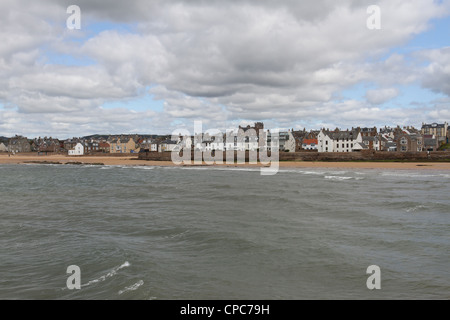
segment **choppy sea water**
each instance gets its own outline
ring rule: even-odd
[[[204,167],[196,168],[42,165],[0,165],[0,299],[450,299],[450,208],[449,191],[450,175],[449,171],[302,169],[281,170],[276,176],[261,176],[258,169]],[[81,290],[70,290],[66,288],[67,268],[75,264],[81,269]],[[381,268],[381,290],[369,290],[366,285],[367,277],[366,270],[372,264]]]

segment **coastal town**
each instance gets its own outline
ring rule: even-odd
[[[173,135],[96,135],[84,137],[78,137],[62,140],[51,137],[40,137],[32,139],[18,135],[11,137],[0,137],[0,153],[7,153],[11,155],[22,153],[33,153],[49,155],[54,154],[64,154],[72,156],[107,154],[118,154],[159,153],[170,152],[181,148],[204,151],[250,151],[259,150],[270,147],[273,134],[264,128],[263,122],[256,122],[253,126],[241,127],[230,134],[231,139],[226,135],[221,136],[204,133],[193,136],[177,136],[175,140]],[[376,152],[430,152],[450,150],[450,133],[448,123],[423,123],[420,129],[411,126],[399,127],[361,127],[342,129],[298,130],[279,131],[276,137],[279,151],[288,153],[299,152],[340,153],[350,153],[370,150]],[[239,132],[243,134],[244,139],[237,139]]]

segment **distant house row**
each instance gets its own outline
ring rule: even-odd
[[[221,135],[200,134],[196,136],[180,136],[171,141],[171,136],[144,136],[134,135],[98,136],[87,138],[75,138],[60,140],[49,137],[30,139],[17,135],[11,138],[0,137],[0,152],[19,153],[33,152],[44,153],[66,153],[73,156],[99,153],[122,154],[138,153],[143,151],[152,152],[168,152],[182,148],[205,151],[248,150],[259,150],[266,149],[271,150],[274,141],[281,152],[359,152],[365,150],[393,152],[409,152],[436,151],[445,144],[449,144],[450,136],[448,122],[441,124],[436,123],[428,124],[423,123],[420,130],[413,127],[378,128],[354,128],[343,130],[337,128],[333,130],[326,129],[306,131],[306,129],[297,131],[293,130],[283,131],[275,135],[264,129],[264,123],[258,122],[251,126],[242,127],[228,135]],[[242,138],[238,138],[237,133],[238,131],[244,134]]]
[[[302,151],[323,152],[358,152],[366,150],[393,152],[413,152],[436,151],[444,144],[448,143],[450,136],[447,123],[441,124],[423,124],[421,131],[411,127],[384,127],[379,130],[375,127],[371,128],[356,128],[341,130],[337,128],[333,130],[326,129],[306,131],[307,130],[279,132],[278,137],[278,150],[284,152],[298,152]],[[258,134],[249,134],[240,140],[234,137],[234,141],[229,141],[225,135],[217,137],[215,136],[203,135],[201,139],[196,140],[192,137],[184,137],[174,144],[179,144],[181,140],[192,146],[192,149],[206,151],[247,150],[270,149],[273,136],[269,130],[260,132],[263,128],[263,124],[257,123],[254,127],[238,128],[246,132],[252,130]]]

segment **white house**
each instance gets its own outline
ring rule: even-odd
[[[178,145],[177,141],[170,140],[166,140],[159,144],[158,148],[158,152],[171,152],[175,150],[178,146]]]
[[[211,142],[210,144],[211,150],[224,151],[225,149],[225,143],[226,135],[224,135],[223,135],[221,140],[220,137],[221,136],[214,136],[211,138]]]
[[[290,131],[288,131],[288,138],[285,142],[284,146],[284,150],[290,152],[295,152],[296,150],[296,140],[292,132]]]
[[[363,142],[362,136],[359,130],[353,130],[342,131],[338,130],[332,131],[325,130],[321,130],[318,136],[318,152],[350,152],[359,151],[366,148]]]
[[[8,150],[8,149],[4,143],[0,143],[0,152],[7,152]]]
[[[84,148],[83,144],[79,143],[77,143],[73,150],[69,150],[68,153],[69,156],[77,156],[84,155]]]
[[[149,147],[149,151],[153,152],[157,152],[158,150],[158,143],[154,142],[153,142],[148,145]]]
[[[179,149],[183,148],[189,150],[191,150],[192,144],[192,138],[193,137],[185,135],[187,136],[179,136],[178,138],[177,145],[181,148]]]
[[[303,139],[302,144],[302,149],[305,150],[317,150],[318,148],[318,139],[314,139],[314,138],[312,139]]]

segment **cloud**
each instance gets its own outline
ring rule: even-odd
[[[82,30],[69,32],[65,29],[66,9],[73,1],[50,0],[45,2],[4,0],[0,5],[0,16],[2,20],[0,56],[0,102],[11,109],[3,114],[3,130],[11,131],[11,112],[34,128],[44,128],[31,118],[41,115],[48,127],[64,133],[81,128],[94,130],[148,128],[168,132],[182,120],[202,119],[210,124],[249,120],[269,120],[290,126],[298,120],[313,123],[335,123],[337,109],[346,117],[336,117],[346,124],[348,119],[367,121],[384,113],[376,106],[396,97],[400,93],[394,88],[400,84],[409,84],[418,81],[435,92],[450,95],[448,50],[444,48],[422,53],[421,58],[431,62],[425,69],[405,54],[392,53],[392,49],[403,45],[429,28],[429,21],[449,14],[449,4],[428,0],[383,0],[376,3],[382,8],[382,29],[375,31],[366,29],[367,7],[374,1],[332,0],[307,1],[231,0],[154,1],[132,0],[126,2],[78,1],[82,15]],[[163,112],[150,115],[132,112],[126,109],[101,109],[106,102],[120,102],[139,97],[149,86],[156,99],[164,100]],[[341,91],[362,83],[370,83],[381,89],[367,91],[366,101],[335,101]],[[89,64],[76,66],[55,62],[52,57],[59,55],[89,60]],[[122,111],[129,121],[116,122],[116,117]],[[408,113],[398,109],[398,120]],[[128,27],[123,29],[115,28],[117,22]],[[139,122],[136,114],[147,120]],[[70,126],[71,121],[77,124],[76,129]],[[354,118],[351,114],[361,114],[360,118]]]
[[[425,57],[431,62],[425,70],[425,72],[422,83],[424,87],[430,89],[435,92],[444,94],[450,97],[450,47],[425,51],[420,54],[423,57]]]
[[[396,88],[385,88],[387,89],[368,90],[366,94],[366,98],[368,102],[372,104],[379,105],[391,100],[399,95],[400,91]]]

